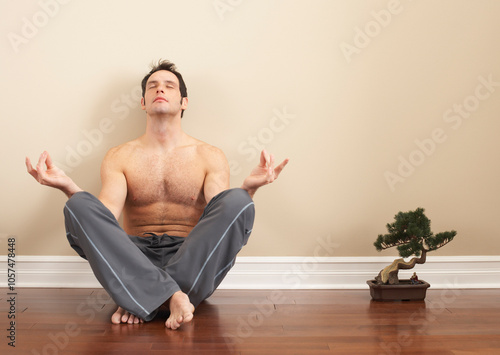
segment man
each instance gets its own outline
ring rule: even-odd
[[[213,292],[233,265],[237,253],[247,241],[252,229],[254,214],[252,198],[258,188],[274,181],[288,162],[288,158],[275,167],[274,156],[262,151],[259,164],[244,181],[240,189],[229,189],[229,170],[227,161],[222,151],[186,134],[181,127],[181,119],[188,104],[187,91],[183,78],[172,63],[163,60],[149,72],[142,81],[143,96],[140,105],[146,113],[146,131],[141,137],[111,149],[106,155],[101,166],[102,190],[97,198],[82,190],[62,170],[55,166],[47,152],[42,153],[35,169],[26,157],[27,170],[40,184],[59,189],[69,197],[64,210],[67,236],[71,246],[84,258],[88,260],[97,278],[119,307],[110,320],[114,324],[125,323],[134,324],[152,319],[161,305],[168,306],[170,314],[165,324],[167,328],[174,329],[192,320],[195,307]],[[123,213],[123,230],[118,224],[117,220]]]

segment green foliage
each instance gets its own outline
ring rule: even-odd
[[[388,234],[383,235],[379,235],[374,245],[378,251],[384,250],[396,246],[400,256],[404,258],[414,255],[418,257],[423,250],[430,251],[435,250],[443,246],[452,241],[456,234],[454,230],[440,233],[433,235],[430,226],[431,221],[425,216],[423,208],[418,208],[414,211],[400,212],[394,217],[395,221],[387,225]]]

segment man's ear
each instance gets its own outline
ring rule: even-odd
[[[145,104],[145,102],[144,97],[141,97],[141,109],[144,110],[146,109]]]
[[[188,99],[187,97],[183,97],[181,100],[181,109],[185,110],[187,108],[188,104]]]

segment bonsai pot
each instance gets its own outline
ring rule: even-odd
[[[426,291],[430,286],[430,284],[424,281],[418,281],[418,284],[412,284],[410,280],[400,280],[398,284],[393,285],[387,284],[377,284],[375,280],[366,281],[370,288],[370,294],[373,300],[378,301],[394,301],[398,300],[405,301],[421,301],[425,299]]]

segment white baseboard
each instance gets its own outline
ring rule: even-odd
[[[224,289],[367,289],[366,281],[375,277],[379,271],[393,261],[394,257],[238,257],[235,266],[230,271],[219,288]],[[408,278],[416,271],[419,278],[429,282],[432,288],[438,289],[449,288],[500,288],[500,256],[460,256],[438,257],[428,256],[425,264],[417,265],[414,269],[400,271],[400,278]],[[86,261],[77,256],[17,256],[15,268],[16,287],[44,287],[89,288],[101,287]],[[1,287],[7,287],[7,256],[0,256],[0,261],[3,265],[0,271]]]

